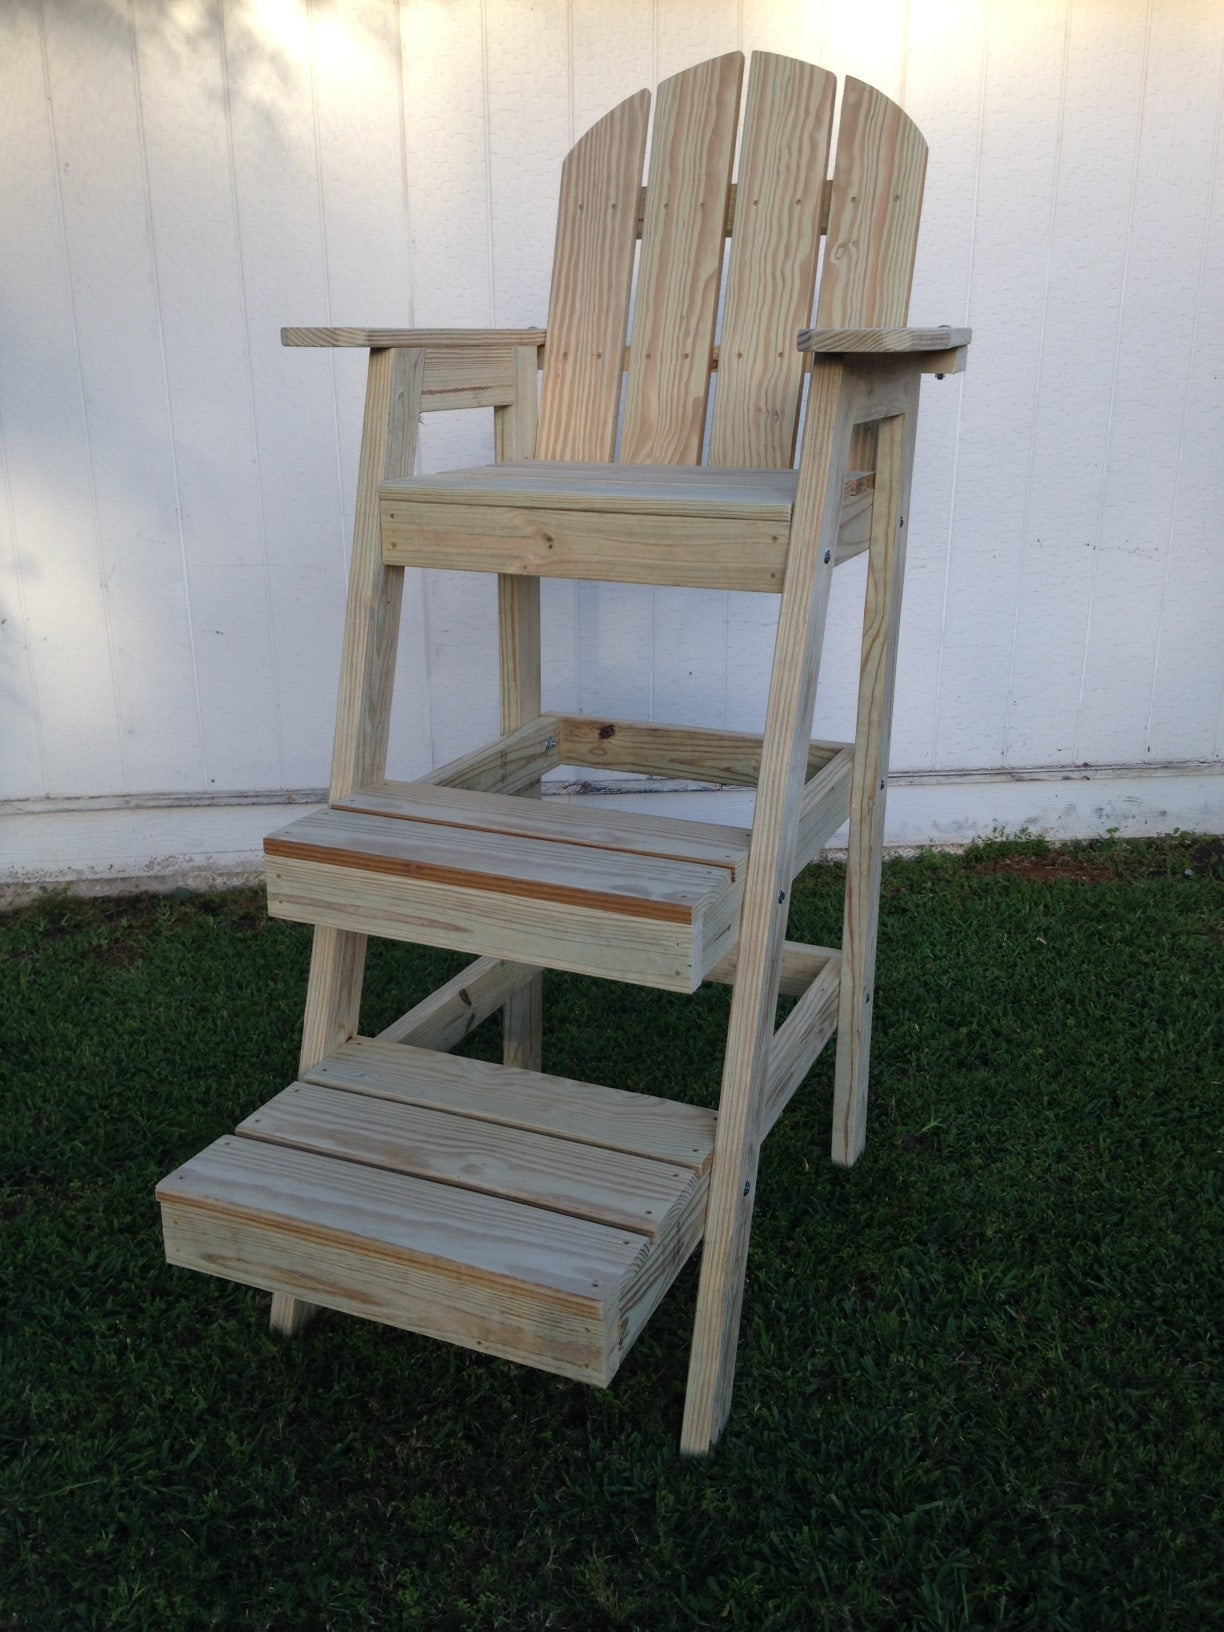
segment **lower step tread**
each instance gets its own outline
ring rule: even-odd
[[[158,1188],[168,1261],[600,1384],[607,1383],[658,1301],[702,1237],[714,1118],[696,1107],[640,1096],[641,1126],[633,1128],[635,1095],[395,1045],[378,1045],[381,1092],[296,1083],[165,1180]],[[460,1111],[414,1102],[439,1077],[453,1093],[466,1079],[473,1091]],[[607,1147],[582,1136],[590,1116],[605,1137],[613,1111],[621,1123],[621,1143],[645,1145],[645,1153]],[[477,1107],[495,1080],[502,1084],[497,1121],[483,1117]],[[543,1133],[531,1125],[543,1116],[553,1124]],[[401,1092],[387,1094],[394,1067]],[[507,1125],[520,1111],[528,1126]],[[688,1160],[671,1154],[680,1143]]]

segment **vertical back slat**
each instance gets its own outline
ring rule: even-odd
[[[822,207],[836,89],[836,76],[816,66],[770,53],[753,52],[745,111],[709,453],[710,464],[783,468],[792,464],[804,361],[795,344],[797,331],[810,322],[815,288]]]
[[[867,84],[848,76],[844,84],[826,249],[816,319],[817,326],[831,328],[903,326],[907,320],[928,149],[921,133],[899,106]]]
[[[643,90],[617,106],[586,133],[572,149],[563,167],[535,456],[548,460],[609,461],[613,458],[636,239],[636,221],[650,105],[650,94]]]
[[[620,455],[625,462],[695,463],[700,459],[709,389],[710,363],[721,278],[725,212],[736,134],[744,57],[737,52],[707,61],[665,81],[658,89]]]

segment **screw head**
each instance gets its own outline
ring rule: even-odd
[[[824,564],[828,564],[831,559],[831,550],[826,548],[823,554],[823,560]]]

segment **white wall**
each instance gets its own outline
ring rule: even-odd
[[[514,324],[543,322],[559,161],[574,137],[619,97],[705,56],[734,47],[780,49],[871,80],[906,105],[932,145],[913,319],[975,326],[969,373],[925,388],[893,756],[906,788],[939,792],[894,798],[895,836],[913,842],[1015,824],[1016,792],[998,773],[1023,773],[1027,819],[1056,831],[1224,824],[1219,768],[1224,730],[1224,7],[1212,0],[425,0],[5,0],[0,13],[0,801],[9,814],[8,872],[33,878],[251,864],[255,834],[278,819],[258,804],[208,816],[227,795],[275,801],[326,782],[361,393],[361,355],[281,350],[282,323]],[[546,700],[601,712],[750,727],[762,717],[772,604],[761,598],[555,583],[547,587]],[[406,608],[395,758],[405,772],[450,755],[495,730],[492,585],[480,578],[417,575]],[[848,733],[861,566],[845,568],[833,617],[817,725]],[[427,420],[425,468],[487,456],[488,415]],[[1066,817],[1066,785],[1032,775],[1095,769],[1099,792]]]

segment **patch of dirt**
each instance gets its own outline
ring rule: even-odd
[[[968,864],[967,870],[982,874],[1011,876],[1041,883],[1066,882],[1095,883],[1113,881],[1124,875],[1116,860],[1081,854],[1053,851],[1037,854],[1006,855]]]

